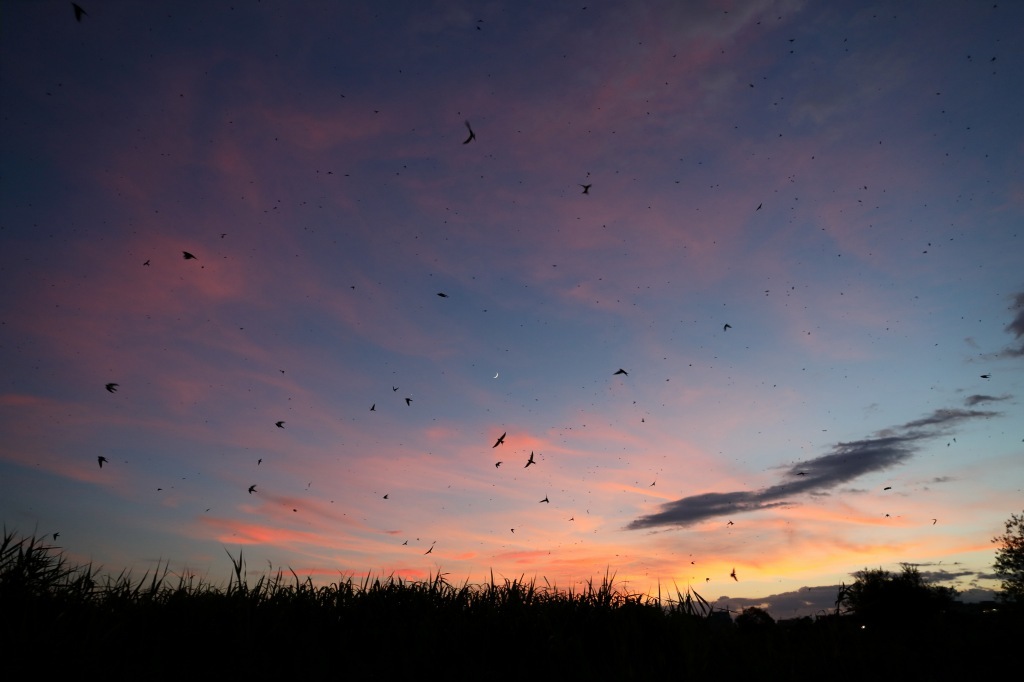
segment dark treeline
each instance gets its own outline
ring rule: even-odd
[[[532,675],[540,678],[645,679],[667,675],[674,679],[731,679],[740,674],[783,676],[787,679],[948,679],[961,672],[976,680],[979,673],[1009,663],[1024,635],[1024,619],[1012,611],[972,609],[958,604],[921,618],[909,613],[866,622],[855,614],[823,614],[818,617],[776,622],[755,608],[734,619],[691,592],[661,598],[620,592],[608,577],[579,591],[557,591],[522,580],[456,585],[439,576],[420,583],[393,578],[355,582],[350,579],[319,587],[291,572],[266,575],[249,584],[241,554],[226,587],[159,572],[133,579],[130,575],[102,576],[90,566],[70,566],[59,550],[35,538],[20,538],[5,532],[0,552],[0,637],[8,656],[50,676],[100,670],[107,679],[166,679],[221,674],[262,679],[314,675],[343,679],[391,678],[415,674],[456,679]]]

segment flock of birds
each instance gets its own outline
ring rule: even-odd
[[[468,145],[478,138],[469,120],[464,120],[467,135],[461,144]],[[75,20],[79,23],[88,14],[79,4],[72,2]],[[492,445],[492,449],[498,448],[506,443],[507,432],[503,432]],[[530,452],[523,468],[529,468],[537,463],[534,450]],[[578,183],[582,190],[581,194],[590,196],[593,183]],[[118,391],[120,383],[110,382],[105,385],[106,391],[112,394]],[[182,259],[187,260],[197,260],[197,256],[188,251],[182,251]],[[97,460],[100,469],[110,462],[107,457],[100,455]],[[247,489],[249,495],[258,494],[257,484],[250,484]],[[612,375],[628,377],[630,373],[621,367]],[[285,429],[286,420],[277,420],[274,425],[280,429]],[[423,554],[428,555],[432,553],[436,544],[436,539]],[[733,567],[729,577],[738,582],[737,570]],[[543,497],[537,504],[550,504],[549,494]],[[726,322],[722,328],[723,333],[732,329],[732,325]],[[494,468],[499,468],[504,464],[504,460],[498,460],[494,462]],[[412,397],[404,397],[404,403],[411,407]],[[448,293],[437,292],[436,297],[449,298]],[[807,476],[807,471],[795,472],[795,476]],[[376,402],[369,407],[370,412],[376,412]],[[991,378],[991,374],[982,374],[980,378],[987,379]],[[150,260],[146,259],[142,266],[150,266]],[[53,537],[55,541],[61,533],[55,531]],[[754,210],[758,211],[762,209],[760,202]],[[384,494],[382,499],[389,500],[389,494]],[[733,526],[734,522],[730,519],[726,525]],[[891,486],[887,486],[882,490],[887,491],[891,490]],[[400,389],[393,385],[392,390],[396,392]],[[407,546],[410,540],[405,540],[402,545]],[[496,373],[493,378],[497,380],[500,374]],[[937,519],[932,519],[933,525],[937,523]],[[510,532],[515,534],[515,528],[511,528]],[[257,465],[261,464],[262,458],[258,460]],[[654,481],[649,486],[655,486]],[[574,516],[569,519],[574,522]],[[711,577],[704,580],[710,581]]]
[[[468,144],[476,139],[476,133],[467,119],[465,125],[469,134],[462,144]],[[492,445],[492,449],[497,448],[505,443],[507,432],[503,432]],[[116,393],[120,384],[111,381],[104,386],[109,393]],[[523,468],[528,468],[536,463],[535,454],[532,450]],[[184,250],[181,252],[183,260],[198,260],[197,256],[190,252]],[[629,376],[629,372],[620,367],[612,376]],[[98,456],[98,463],[100,468],[109,461],[105,456]],[[285,429],[286,420],[277,420],[274,425],[280,429]],[[256,483],[248,487],[247,491],[250,495],[258,492]],[[581,184],[584,194],[589,194],[592,184]],[[721,331],[726,332],[732,328],[731,323],[725,323]],[[435,540],[424,554],[432,554],[436,541]],[[449,298],[448,294],[443,292],[437,292],[436,295],[441,298]],[[412,398],[406,396],[404,400],[407,406],[411,406]],[[80,13],[84,14],[76,4],[76,18],[80,18]],[[495,468],[499,468],[505,461],[499,460],[494,463]],[[738,581],[734,567],[729,576]],[[539,503],[550,503],[549,497],[546,495]],[[376,402],[370,405],[369,411],[376,412]],[[796,472],[796,476],[806,476],[807,472]],[[992,375],[984,373],[981,378],[988,379]],[[397,392],[400,387],[392,386],[393,392]],[[382,499],[389,500],[389,494],[384,494]],[[151,265],[148,259],[142,264],[146,266]],[[726,525],[733,526],[734,522],[730,519]],[[890,490],[892,486],[884,487],[884,491]],[[405,540],[402,545],[407,545],[409,540]],[[497,379],[499,375],[497,372],[493,378]],[[755,211],[761,209],[760,203]],[[511,528],[510,532],[515,533],[515,529]],[[649,486],[654,486],[656,482],[652,482]],[[933,525],[938,521],[934,518]],[[705,578],[705,581],[710,581],[710,578]],[[574,517],[568,520],[573,521]],[[258,463],[262,462],[261,458]],[[222,234],[222,238],[226,235]]]

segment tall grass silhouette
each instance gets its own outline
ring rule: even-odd
[[[301,674],[365,677],[421,674],[431,671],[455,679],[483,674],[591,677],[599,679],[649,679],[651,675],[701,676],[744,671],[782,674],[799,679],[828,666],[830,679],[862,679],[884,664],[892,672],[947,674],[959,664],[948,655],[969,645],[1008,646],[1024,633],[1019,620],[998,623],[952,622],[891,637],[892,632],[863,630],[855,620],[835,615],[757,628],[735,627],[727,616],[694,591],[674,589],[671,596],[632,593],[618,586],[612,573],[574,590],[522,578],[455,584],[439,573],[419,582],[396,577],[346,579],[320,586],[290,570],[265,573],[251,582],[243,553],[229,556],[232,569],[225,586],[170,572],[168,562],[135,579],[125,570],[111,577],[92,565],[72,566],[61,549],[34,537],[22,537],[5,529],[0,546],[0,642],[22,659],[42,662],[52,674],[99,670],[112,679],[220,674],[266,677]]]

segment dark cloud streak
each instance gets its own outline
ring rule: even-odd
[[[918,449],[921,441],[945,434],[948,426],[967,420],[997,416],[998,412],[957,409],[937,409],[929,416],[878,432],[873,438],[836,444],[828,454],[798,463],[788,469],[784,482],[756,491],[714,492],[691,496],[663,504],[659,512],[637,518],[626,526],[627,530],[673,526],[684,527],[709,519],[786,505],[793,495],[820,493],[868,473],[889,469],[910,459]]]
[[[998,354],[1002,357],[1020,357],[1024,356],[1024,341],[1021,340],[1024,335],[1024,292],[1015,294],[1013,306],[1012,304],[1011,310],[1015,310],[1016,314],[1013,320],[1005,329],[1008,332],[1012,333],[1017,341],[1020,342],[1016,347],[1012,346],[1006,348]]]
[[[981,394],[975,394],[966,398],[964,402],[966,406],[971,407],[981,403],[1001,401],[1009,399],[1010,395],[996,396],[992,396]]]

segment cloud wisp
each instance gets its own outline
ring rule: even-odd
[[[999,412],[953,408],[936,410],[928,416],[877,432],[874,436],[860,440],[836,444],[826,455],[796,463],[785,474],[785,480],[775,485],[755,491],[714,492],[686,497],[664,504],[659,512],[637,518],[626,526],[627,531],[663,527],[686,527],[705,520],[791,504],[790,498],[800,494],[821,493],[866,474],[887,469],[911,459],[923,441],[943,435],[955,424],[969,420],[999,416]]]
[[[1010,395],[993,396],[982,394],[973,394],[965,399],[965,405],[969,407],[988,402],[996,402],[1006,400],[1010,398]]]
[[[1016,345],[1009,346],[999,353],[1001,357],[1020,357],[1024,356],[1024,292],[1020,292],[1015,295],[1014,302],[1010,309],[1017,311],[1012,322],[1008,324],[1005,330],[1015,336],[1016,341]]]

